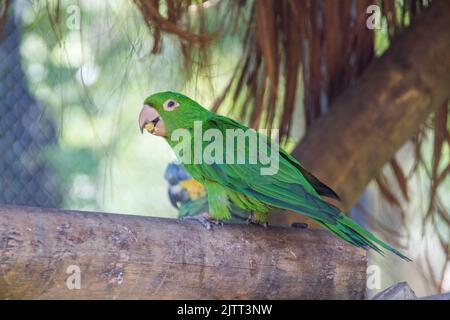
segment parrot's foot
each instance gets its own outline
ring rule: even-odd
[[[268,222],[262,222],[257,220],[254,214],[252,214],[248,217],[247,222],[247,224],[256,225],[262,226],[267,228],[268,226]]]
[[[211,230],[213,227],[213,225],[224,225],[221,221],[213,219],[209,213],[205,212],[206,213],[201,213],[197,215],[187,216],[182,218],[183,221],[188,220],[190,220],[198,222],[208,230]]]

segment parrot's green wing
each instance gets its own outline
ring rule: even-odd
[[[329,187],[309,172],[293,157],[283,149],[279,148],[278,150],[280,157],[281,164],[280,169],[282,169],[286,172],[281,172],[290,174],[294,168],[298,171],[294,176],[294,183],[296,178],[298,178],[303,181],[306,180],[308,187],[312,187],[316,193],[322,196],[326,196],[338,200],[340,200],[339,196]],[[222,130],[229,128],[236,129],[248,130],[249,128],[232,119],[215,114],[210,120],[218,128]],[[266,147],[268,152],[272,148],[272,142],[268,138]]]
[[[340,209],[322,200],[319,195],[325,193],[329,195],[335,195],[335,193],[303,169],[301,165],[280,147],[279,166],[278,171],[272,175],[261,175],[261,163],[251,164],[247,162],[243,164],[214,163],[210,165],[202,164],[192,166],[193,175],[205,181],[211,181],[227,188],[232,192],[246,196],[273,207],[277,207],[294,211],[305,215],[317,221],[332,232],[343,239],[357,246],[365,248],[369,247],[381,253],[380,249],[377,244],[407,260],[410,260],[398,251],[382,241],[347,217]],[[203,124],[207,128],[215,128],[223,132],[229,129],[237,129],[248,130],[248,128],[231,119],[214,114]],[[268,138],[266,146],[266,154],[273,152],[274,147]],[[250,150],[247,143],[245,149],[237,152],[244,152],[248,155]],[[264,147],[260,144],[258,148]]]
[[[280,148],[280,156],[282,157],[299,170],[304,177],[311,185],[319,195],[328,197],[333,198],[337,200],[341,200],[334,190],[333,190],[309,172],[294,158],[284,150]]]
[[[279,159],[278,170],[274,175],[261,175],[262,163],[252,164],[247,162],[243,164],[229,164],[225,163],[219,164],[215,163],[208,165],[204,164],[192,166],[195,171],[194,175],[199,175],[204,179],[218,183],[236,192],[241,193],[274,207],[282,208],[304,213],[312,218],[329,223],[335,223],[336,219],[340,213],[339,209],[321,200],[318,193],[314,187],[305,177],[299,167],[302,167],[283,150],[279,148],[280,155]],[[214,114],[204,125],[207,128],[216,128],[223,132],[229,129],[237,129],[248,130],[248,128],[229,118]],[[270,155],[273,152],[279,152],[272,147],[271,139],[264,139],[267,143],[259,146],[259,148],[267,147],[266,154]],[[248,156],[249,152],[249,147],[247,143],[245,150],[239,150],[239,152],[245,152]]]

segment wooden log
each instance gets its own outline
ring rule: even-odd
[[[0,207],[0,299],[231,299],[364,299],[366,287],[366,260],[364,251],[353,247],[322,230],[236,225],[219,226],[210,232],[195,222],[181,222],[177,220],[126,215],[19,207]]]

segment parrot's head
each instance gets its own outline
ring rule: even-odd
[[[174,130],[182,128],[187,129],[194,127],[194,121],[201,121],[208,115],[209,111],[204,108],[196,102],[189,98],[181,94],[173,92],[161,92],[149,96],[145,99],[143,107],[139,115],[139,126],[142,133],[145,130],[155,135],[159,136],[168,137]]]

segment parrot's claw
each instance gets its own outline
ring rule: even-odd
[[[211,215],[208,213],[201,213],[201,214],[183,217],[182,219],[183,221],[188,220],[190,220],[195,221],[199,223],[208,230],[211,230],[213,227],[213,225],[223,225],[222,221],[216,220],[211,218]]]
[[[307,223],[299,222],[295,222],[291,224],[291,227],[295,228],[306,229],[308,228],[308,224]]]

